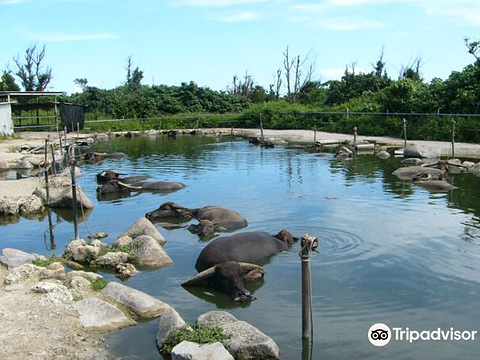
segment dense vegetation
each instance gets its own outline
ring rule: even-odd
[[[445,140],[450,136],[452,116],[440,116],[440,114],[480,114],[480,42],[464,39],[467,52],[473,56],[474,62],[460,71],[453,71],[446,80],[436,78],[427,83],[421,76],[421,58],[402,67],[396,80],[386,73],[383,52],[368,73],[356,71],[355,64],[347,66],[341,79],[324,82],[315,80],[315,73],[312,65],[306,65],[308,57],[291,56],[287,48],[283,55],[283,67],[277,70],[274,82],[268,86],[268,90],[255,82],[252,76],[247,73],[241,78],[234,76],[232,84],[223,92],[199,86],[193,82],[183,83],[179,86],[155,85],[142,85],[143,73],[138,67],[133,68],[131,58],[128,58],[126,80],[124,84],[109,90],[88,86],[88,79],[74,80],[84,91],[64,97],[63,101],[85,105],[87,120],[104,119],[137,119],[133,121],[95,125],[95,129],[129,130],[155,128],[205,126],[226,126],[228,121],[233,121],[236,126],[258,127],[261,116],[265,128],[310,128],[314,126],[327,131],[352,132],[353,127],[357,125],[360,134],[400,136],[403,125],[403,118],[407,118],[410,138]],[[476,117],[457,117],[457,139],[461,141],[479,141]],[[0,82],[0,89],[4,90],[18,88],[12,75],[19,77],[24,87],[25,83],[20,77],[22,66],[17,56],[16,63],[19,68],[16,72],[5,70]],[[432,114],[427,116],[418,113]]]

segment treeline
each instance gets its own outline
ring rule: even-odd
[[[223,113],[241,112],[249,108],[252,103],[248,98],[231,95],[225,92],[215,91],[204,87],[200,87],[195,82],[183,83],[179,86],[155,85],[151,86],[127,83],[110,90],[100,89],[96,87],[85,86],[84,91],[61,99],[65,101],[85,106],[87,119],[124,118],[136,119],[141,118],[146,118],[183,113]]]
[[[247,126],[258,126],[258,117],[262,115],[265,126],[273,128],[307,128],[315,124],[327,123],[329,131],[349,131],[361,122],[362,133],[367,135],[385,135],[398,136],[401,129],[401,117],[395,117],[394,113],[449,113],[480,114],[480,42],[464,39],[466,50],[472,57],[472,63],[460,71],[453,71],[447,79],[436,78],[426,83],[421,74],[422,60],[418,58],[400,68],[398,75],[394,78],[387,74],[383,50],[369,72],[357,71],[355,63],[346,67],[342,79],[323,82],[316,78],[315,64],[310,54],[292,56],[287,46],[281,59],[281,66],[275,70],[272,83],[265,87],[255,81],[252,75],[246,73],[240,77],[236,75],[226,91],[216,91],[193,83],[183,83],[179,86],[153,85],[142,85],[143,71],[133,66],[131,56],[127,61],[125,82],[113,89],[102,89],[89,85],[87,79],[75,79],[76,83],[83,91],[64,97],[62,101],[84,105],[88,119],[129,118],[138,119],[183,114],[188,118],[200,114],[204,117],[209,114],[239,114],[234,119],[242,119]],[[18,89],[15,79],[27,90],[44,89],[51,79],[52,70],[42,64],[45,53],[45,47],[38,51],[33,47],[26,50],[24,64],[18,55],[13,59],[17,69],[5,69],[0,80],[0,90]],[[424,118],[425,127],[415,135],[419,138],[444,139],[449,131],[449,124],[438,117]],[[371,114],[379,112],[393,114],[387,117],[367,116],[348,117],[333,115],[314,115],[320,111],[361,112]],[[476,128],[476,122],[469,119],[462,122],[472,128]]]

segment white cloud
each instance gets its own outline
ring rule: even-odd
[[[473,25],[480,26],[480,1],[468,0],[458,0],[456,1],[444,0],[437,3],[422,1],[420,3],[428,15],[435,16],[444,16],[457,21],[461,25]]]
[[[384,24],[379,22],[367,20],[358,20],[345,18],[337,19],[331,19],[326,20],[319,20],[312,23],[312,25],[320,26],[329,30],[338,31],[349,31],[360,30],[375,29],[384,28],[387,26]]]
[[[0,5],[19,4],[17,3],[20,3],[27,1],[25,0],[0,0]]]
[[[226,7],[230,6],[250,4],[263,3],[269,0],[181,0],[170,4],[171,6],[178,7],[183,7],[187,6],[194,7]]]
[[[219,15],[212,15],[209,17],[213,20],[223,22],[239,22],[250,21],[258,19],[260,17],[258,13],[250,12],[242,12],[240,13],[233,14]]]
[[[118,39],[118,36],[114,34],[104,33],[95,33],[73,34],[66,34],[60,33],[48,34],[44,34],[38,33],[40,34],[31,34],[29,37],[36,41],[55,42],[63,42],[80,41],[97,40]]]
[[[322,70],[321,69],[320,73],[322,80],[322,81],[335,80],[339,79],[344,75],[346,68],[344,67],[342,68],[338,68]],[[369,70],[363,68],[359,68],[355,67],[355,73],[358,74],[362,73],[365,74],[369,73]],[[351,72],[351,69],[349,69],[349,72]]]

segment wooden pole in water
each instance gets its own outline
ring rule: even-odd
[[[317,126],[315,124],[314,127],[314,139],[313,144],[315,148],[316,144],[316,140],[317,136],[316,134],[317,130]]]
[[[79,122],[77,122],[77,140],[79,137],[80,127],[79,126]]]
[[[44,161],[45,173],[46,195],[46,200],[47,206],[49,206],[50,200],[49,187],[48,168],[48,139],[45,139],[45,157]]]
[[[357,127],[354,127],[354,150],[356,149],[357,145],[357,131],[358,131]]]
[[[318,246],[318,240],[316,237],[312,237],[305,234],[301,240],[301,250],[299,254],[302,265],[302,339],[309,339],[313,336],[312,311],[312,291],[311,280],[310,257],[310,251],[315,251]]]
[[[404,149],[406,149],[407,143],[407,122],[405,118],[403,118],[403,125],[404,141]]]
[[[451,122],[452,124],[452,145],[451,143],[452,151],[452,159],[455,159],[455,125],[456,123],[454,119],[452,118]]]
[[[79,239],[79,232],[77,220],[77,186],[75,176],[75,160],[74,147],[69,148],[73,150],[73,154],[70,153],[71,176],[72,188],[73,210],[74,232],[74,239]]]
[[[264,138],[263,125],[262,114],[260,114],[259,117],[260,125],[261,135],[261,139],[262,143],[264,142]]]
[[[55,147],[53,143],[52,144],[51,148],[52,158],[52,169],[53,175],[56,175],[56,168],[55,151]]]
[[[231,128],[231,133],[230,134],[232,138],[234,135],[234,128],[232,123]]]

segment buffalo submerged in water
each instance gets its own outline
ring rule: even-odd
[[[172,202],[166,202],[157,209],[146,214],[146,218],[153,222],[173,220],[185,222],[195,218],[199,221],[198,225],[191,224],[188,229],[192,232],[204,237],[213,236],[215,232],[230,232],[248,226],[247,220],[237,212],[232,210],[213,205],[205,206],[201,208],[187,208]]]
[[[195,268],[200,273],[182,283],[183,287],[194,286],[207,286],[218,290],[230,296],[236,302],[247,302],[252,300],[253,296],[245,287],[245,282],[263,277],[264,272],[260,264],[264,263],[277,253],[288,249],[299,239],[286,230],[282,230],[277,235],[271,235],[265,232],[247,232],[218,238],[209,243],[201,252],[196,261]]]

